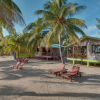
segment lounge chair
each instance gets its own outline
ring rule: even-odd
[[[79,71],[80,68],[75,66],[73,66],[72,71],[67,73],[64,73],[60,76],[64,78],[69,78],[72,83],[72,80],[74,77],[81,76],[81,73]]]
[[[24,65],[24,63],[21,63],[17,68],[17,69],[22,70]]]
[[[67,72],[67,69],[65,69],[64,64],[61,64],[59,68],[57,69],[49,70],[50,75],[51,74],[55,74],[56,76],[59,75],[59,77],[62,73]]]
[[[28,62],[30,60],[28,58],[24,58],[23,62]]]
[[[18,63],[18,61],[16,65],[9,66],[12,68],[15,69],[20,69],[20,71],[23,67],[24,63]]]
[[[16,60],[20,62],[28,62],[30,60],[27,58],[17,58]]]
[[[16,68],[17,70],[17,67],[22,63],[18,61],[15,65],[11,65],[10,67],[12,68]]]
[[[17,58],[17,60],[16,58],[17,62],[23,62],[24,60],[24,58]]]

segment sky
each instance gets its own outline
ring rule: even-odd
[[[95,37],[100,37],[100,30],[97,29],[96,26],[97,23],[96,18],[100,18],[100,0],[69,0],[69,1],[77,3],[79,3],[79,5],[85,5],[87,8],[78,13],[74,16],[72,16],[76,18],[80,18],[84,20],[85,20],[85,22],[88,28],[87,29],[83,29],[83,30],[87,35]],[[35,10],[42,9],[43,9],[43,4],[48,0],[14,0],[14,2],[18,5],[21,10],[23,14],[24,19],[27,26],[29,23],[30,23],[35,21],[39,16],[34,14]],[[22,29],[23,30],[25,26],[15,25],[16,29],[16,30],[18,33],[22,33]]]

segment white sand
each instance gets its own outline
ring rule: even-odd
[[[16,63],[16,61],[13,61],[13,57],[0,57],[0,100],[100,100],[100,68],[98,67],[86,67],[86,65],[80,65],[80,64],[77,66],[81,66],[80,71],[83,72],[83,76],[81,78],[79,77],[72,81],[71,83],[70,81],[66,79],[62,79],[61,77],[55,77],[54,75],[48,74],[48,70],[58,68],[60,64],[60,62],[56,61],[37,60],[34,59],[29,61],[29,63],[26,63],[23,69],[24,70],[12,70],[9,66]],[[69,70],[71,70],[72,66],[72,64],[68,63],[67,62],[66,67]]]

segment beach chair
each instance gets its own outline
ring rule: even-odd
[[[51,74],[55,74],[56,76],[59,75],[59,77],[62,73],[67,72],[67,69],[65,69],[64,64],[61,64],[59,68],[57,69],[55,69],[51,70],[53,69],[49,70],[50,75]]]
[[[24,63],[21,63],[17,68],[17,69],[22,70],[24,65]]]
[[[30,60],[27,58],[18,58],[16,59],[18,63],[18,61],[21,62],[28,62]]]
[[[17,58],[17,60],[16,58],[17,62],[23,62],[24,60],[24,58]]]
[[[14,69],[14,68],[17,69],[17,67],[22,63],[18,61],[15,65],[11,65],[10,67]]]
[[[23,62],[27,62],[26,63],[30,60],[28,58],[24,58]]]
[[[72,80],[74,77],[81,76],[81,73],[79,71],[80,68],[75,66],[73,66],[72,71],[67,73],[64,73],[60,76],[64,78],[69,78],[72,83]]]
[[[18,63],[18,61],[16,65],[12,65],[11,68],[13,69],[17,69],[21,70],[23,67],[24,63],[20,63],[22,62]]]

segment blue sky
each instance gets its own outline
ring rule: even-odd
[[[96,25],[97,23],[96,18],[100,18],[100,0],[68,0],[70,1],[78,3],[81,5],[83,5],[87,6],[87,8],[81,12],[80,12],[73,17],[84,19],[82,20],[85,20],[86,24],[88,28],[89,29],[84,29],[84,31],[87,35],[96,37],[100,37],[100,33],[98,29],[97,30]],[[43,5],[47,0],[14,0],[21,10],[23,14],[24,19],[27,26],[30,22],[36,21],[35,20],[40,16],[34,15],[34,11],[40,9],[42,9]],[[18,33],[21,33],[23,29],[25,26],[16,25],[16,29]]]

